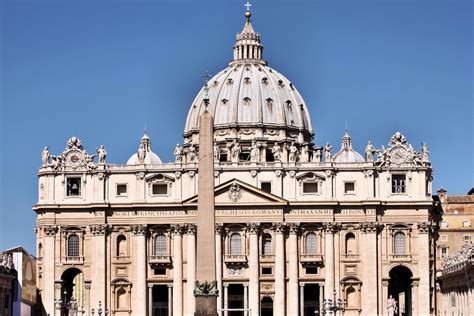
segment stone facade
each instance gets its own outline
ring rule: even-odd
[[[38,284],[45,313],[58,314],[54,301],[64,296],[67,302],[74,298],[79,315],[89,315],[100,306],[114,315],[193,315],[196,308],[195,292],[196,264],[206,258],[196,258],[196,248],[199,197],[198,177],[203,176],[214,182],[215,260],[210,256],[207,264],[214,265],[217,282],[219,314],[227,316],[236,310],[254,315],[313,315],[330,306],[323,301],[343,299],[344,315],[379,315],[387,313],[387,298],[392,295],[405,315],[430,315],[434,310],[433,295],[434,281],[436,218],[435,205],[431,197],[432,170],[425,144],[418,153],[399,131],[391,137],[386,148],[376,149],[369,141],[364,158],[353,150],[351,138],[347,130],[342,139],[340,151],[332,156],[332,145],[317,146],[312,143],[314,135],[306,105],[290,81],[267,66],[263,60],[259,34],[254,32],[248,11],[243,31],[237,35],[233,61],[228,67],[209,81],[193,102],[186,123],[183,143],[175,146],[175,163],[163,163],[151,149],[151,138],[145,133],[135,154],[124,164],[108,164],[104,146],[97,148],[98,163],[77,137],[70,138],[63,153],[53,157],[45,147],[38,176],[39,197],[34,209],[37,215],[38,279]],[[214,118],[214,169],[210,176],[199,166],[200,138],[197,120],[205,108]]]

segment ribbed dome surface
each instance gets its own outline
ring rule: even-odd
[[[312,127],[306,104],[292,83],[280,73],[265,65],[257,63],[234,63],[213,77],[209,82],[209,111],[213,115],[215,128],[244,127],[270,127],[294,129],[307,132],[312,134]],[[184,132],[185,136],[198,131],[199,127],[199,117],[205,108],[204,100],[205,92],[204,87],[193,102],[188,114]]]
[[[154,153],[151,149],[151,141],[146,131],[141,140],[140,145],[138,151],[131,156],[127,161],[127,165],[149,164],[151,165],[158,164],[162,164],[162,162],[158,155]],[[139,155],[140,153],[143,159],[140,159]]]

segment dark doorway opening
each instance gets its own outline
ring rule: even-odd
[[[244,286],[241,284],[229,284],[228,289],[228,308],[231,309],[243,309],[244,307]],[[229,311],[228,315],[231,316],[244,316],[244,311]]]
[[[63,272],[61,278],[62,282],[60,302],[54,307],[60,309],[60,316],[68,316],[70,311],[74,314],[77,310],[78,304],[82,304],[82,300],[81,293],[83,293],[82,284],[82,271],[76,268],[70,268]]]
[[[264,297],[261,302],[261,316],[273,316],[273,302],[272,298],[268,297]]]
[[[318,284],[305,284],[304,287],[304,311],[303,316],[308,316],[321,315],[319,297],[320,299],[320,288]]]
[[[412,316],[412,295],[411,291],[412,283],[412,275],[411,271],[407,268],[403,266],[399,266],[392,269],[389,274],[390,277],[388,289],[388,295],[393,297],[397,302],[398,309],[395,315],[404,316]]]
[[[152,316],[168,316],[169,314],[169,297],[168,286],[166,285],[154,285],[152,289]]]

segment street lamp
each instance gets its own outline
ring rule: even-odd
[[[103,310],[101,305],[102,305],[101,301],[99,301],[98,311],[97,309],[98,316],[101,316],[103,312],[105,314],[103,315],[108,315],[109,312],[107,308],[104,310]],[[91,314],[94,315],[95,311],[94,307],[92,310],[91,308]]]
[[[70,311],[76,311],[77,305],[75,299],[74,300],[73,296],[69,302],[66,300],[67,292],[65,288],[63,292],[63,297],[58,300],[55,299],[54,302],[56,309],[61,311],[61,315],[68,315],[69,310]]]
[[[337,315],[336,314],[338,310],[344,311],[347,303],[346,300],[336,299],[336,295],[337,293],[335,289],[333,293],[334,298],[333,300],[329,299],[325,299],[323,302],[323,314]]]

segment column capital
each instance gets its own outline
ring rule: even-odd
[[[247,230],[248,230],[250,234],[258,234],[260,227],[260,223],[248,223],[247,226]]]
[[[142,225],[141,224],[137,225],[131,225],[131,230],[134,235],[145,235],[146,233],[146,225]]]
[[[292,234],[298,234],[300,231],[300,224],[298,223],[289,223],[288,228],[289,226],[289,233]]]
[[[195,224],[187,224],[186,226],[187,230],[187,234],[193,235],[197,234],[196,233],[197,228]]]
[[[378,222],[364,222],[360,224],[360,228],[362,232],[367,233],[378,233],[383,230],[384,225],[382,223]]]
[[[276,223],[273,223],[273,228],[276,233],[284,233],[287,227],[287,224],[284,222],[280,222]]]
[[[55,225],[43,225],[42,228],[45,235],[46,236],[53,236],[57,233],[58,229],[59,228]]]
[[[223,231],[224,231],[223,224],[219,223],[216,223],[215,226],[215,234],[218,235],[222,235]]]
[[[90,225],[90,231],[93,235],[98,236],[103,236],[107,234],[109,230],[109,226],[106,224],[92,224],[94,225]]]
[[[330,223],[325,223],[321,226],[323,226],[323,230],[327,233],[335,233],[339,231],[341,227],[341,224],[336,222],[328,222]]]
[[[417,226],[419,233],[429,233],[431,226],[430,222],[419,222],[418,221]]]
[[[174,235],[181,235],[183,232],[185,228],[185,225],[179,224],[174,224],[176,225],[171,225],[171,230]]]

